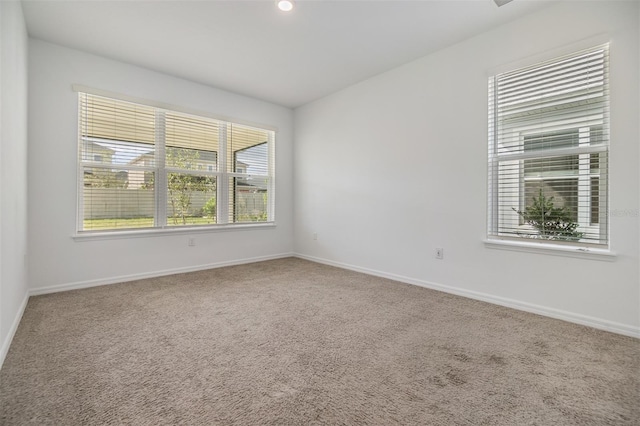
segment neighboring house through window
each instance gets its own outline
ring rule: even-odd
[[[210,226],[273,221],[273,153],[274,135],[272,131],[85,93],[79,93],[79,154],[80,182],[78,231],[103,231],[142,228],[159,228],[189,226]],[[241,189],[254,184],[258,191],[245,191]],[[239,153],[252,152],[248,157]]]
[[[556,243],[608,245],[608,226],[607,219],[608,199],[607,182],[609,137],[608,46],[604,45],[532,66],[496,75],[489,79],[489,237],[503,239],[527,239]]]

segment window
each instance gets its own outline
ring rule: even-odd
[[[133,229],[157,229],[192,226],[211,226],[273,221],[273,157],[274,135],[272,131],[85,93],[79,93],[79,209],[78,232],[88,232]]]
[[[609,132],[608,44],[525,68],[496,75],[489,79],[489,237],[495,239],[520,239],[525,238],[547,242],[584,245],[608,245],[608,227],[607,218],[608,200],[607,185]]]

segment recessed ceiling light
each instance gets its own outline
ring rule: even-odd
[[[278,8],[282,11],[287,12],[291,11],[293,9],[294,5],[294,1],[292,0],[278,0],[277,3]]]

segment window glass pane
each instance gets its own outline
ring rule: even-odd
[[[558,148],[578,147],[579,143],[579,133],[577,129],[571,129],[569,130],[546,133],[542,133],[534,135],[525,136],[524,141],[524,151],[534,151]]]
[[[570,156],[563,156],[551,157],[528,160],[524,160],[524,173],[525,179],[544,178],[563,176],[577,176],[579,169],[579,155],[572,155]]]
[[[153,227],[154,223],[155,200],[153,182],[151,185],[131,184],[129,179],[132,173],[138,173],[136,171],[97,167],[84,167],[83,172],[83,230],[123,229]],[[153,173],[149,171],[151,183],[153,181]]]
[[[79,116],[80,124],[80,160],[86,162],[110,164],[154,166],[155,140],[155,112],[153,108],[87,94],[80,94]]]
[[[268,218],[268,202],[269,202],[267,190],[268,184],[268,179],[264,177],[251,179],[245,178],[234,177],[229,179],[231,188],[230,201],[230,214],[234,222],[265,222]]]
[[[84,162],[94,162],[106,164],[116,164],[122,166],[127,166],[131,165],[136,166],[155,167],[155,147],[151,145],[125,141],[110,140],[91,138],[93,139],[83,138],[81,142],[81,160]]]
[[[590,197],[591,195],[590,203],[591,201],[590,217],[590,221],[591,225],[595,225],[599,224],[600,199],[600,195],[601,191],[600,186],[600,179],[597,177],[592,177],[591,180]]]
[[[268,175],[268,145],[266,142],[243,149],[235,152],[234,169],[236,173],[245,173],[255,175]]]
[[[183,173],[174,173],[172,172],[167,174],[167,225],[172,226],[178,226],[216,223],[216,177],[205,176]]]
[[[603,127],[601,126],[592,126],[590,129],[589,137],[589,141],[591,145],[599,145],[606,141],[607,140],[605,136]]]
[[[179,168],[189,170],[217,171],[217,153],[219,149],[219,123],[215,121],[178,113],[165,112],[165,125],[166,161],[167,167]]]
[[[166,147],[166,166],[170,168],[177,168],[185,170],[212,171],[217,171],[217,153],[213,151],[209,151],[171,147]]]
[[[600,161],[601,157],[599,153],[592,153],[594,154],[590,154],[590,172],[591,174],[595,174],[599,173],[600,169]]]
[[[230,126],[228,153],[228,171],[235,173],[244,173],[258,175],[268,175],[268,142],[271,132],[263,130],[234,124]]]
[[[578,178],[572,178],[570,179],[557,179],[525,180],[525,191],[524,198],[525,208],[528,206],[534,206],[535,200],[542,193],[546,200],[553,203],[553,208],[565,208],[572,221],[577,222],[578,218]]]

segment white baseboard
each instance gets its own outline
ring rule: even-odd
[[[241,259],[180,268],[176,268],[137,274],[125,275],[101,279],[91,280],[32,289],[28,293],[23,302],[8,334],[0,349],[0,367],[1,367],[28,301],[28,297],[38,295],[85,288],[169,275],[264,261],[289,257],[296,257],[319,263],[363,273],[423,287],[515,309],[587,326],[623,335],[640,338],[640,328],[624,324],[579,314],[492,295],[458,288],[367,268],[296,253],[282,253],[274,255]]]
[[[302,254],[295,254],[295,257],[315,262],[350,270],[418,286],[461,296],[519,310],[566,321],[636,338],[640,338],[640,328],[624,324],[584,315],[533,304],[474,291],[457,288],[445,285],[380,271]]]
[[[265,261],[295,256],[293,253],[282,253],[280,254],[242,259],[185,267],[175,268],[149,272],[111,277],[50,286],[46,287],[34,288],[29,291],[29,296],[33,296],[92,287],[150,278],[183,273],[192,272],[229,266]]]
[[[28,302],[29,296],[30,295],[26,294],[11,325],[11,327],[0,348],[0,368],[1,368],[8,353],[11,343],[20,323]]]

